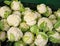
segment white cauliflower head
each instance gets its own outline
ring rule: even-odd
[[[14,11],[13,14],[15,14],[21,17],[21,13],[18,11]]]
[[[23,37],[23,41],[27,44],[31,44],[32,43],[34,39],[34,35],[30,32],[26,32]]]
[[[47,10],[43,15],[47,17],[51,15],[52,13],[52,9],[51,8],[47,6],[47,8],[46,6]]]
[[[37,35],[37,39],[36,37],[34,44],[35,42],[35,45],[40,46],[45,46],[47,44],[48,40],[48,38],[46,34],[42,32],[39,32],[41,33]]]
[[[3,29],[5,31],[7,31],[10,27],[8,24],[6,19],[2,19],[1,21],[2,21],[4,25],[2,26],[4,26]]]
[[[39,4],[41,5],[37,5],[37,8],[38,12],[42,14],[46,12],[47,11],[46,6],[45,4]]]
[[[35,12],[34,16],[35,15],[37,19],[40,18],[41,18],[41,14],[39,14],[39,13],[35,11],[34,14]]]
[[[0,32],[0,39],[1,41],[5,41],[6,39],[6,33],[4,32]]]
[[[11,9],[14,10],[20,10],[20,5],[21,3],[17,1],[13,1],[11,4]]]
[[[47,18],[43,17],[44,18],[39,19],[38,24],[39,29],[40,27],[44,29],[44,31],[46,27],[48,28],[46,29],[52,31],[53,27],[53,25],[51,21]]]
[[[12,14],[13,15],[9,15],[7,19],[8,24],[11,26],[18,26],[21,21],[21,19],[18,15]]]
[[[37,18],[35,14],[32,12],[27,11],[29,12],[24,15],[24,20],[27,21],[32,21],[36,19]]]
[[[36,23],[35,19],[34,21],[29,21],[25,22],[28,24],[26,25],[32,26],[36,24]]]
[[[57,22],[56,18],[57,17],[53,14],[49,16],[50,21],[54,24]]]
[[[55,31],[50,31],[52,32],[48,32],[49,38],[49,40],[53,43],[60,43],[60,34],[59,33]]]
[[[23,23],[20,23],[19,29],[20,27],[22,31],[26,31],[30,28],[29,27],[26,22],[21,22]]]
[[[9,8],[10,7],[4,6],[0,8],[0,16],[3,18],[7,18],[11,12],[11,9]]]
[[[19,41],[23,36],[23,34],[19,28],[15,27],[11,27],[7,32],[7,36],[9,41]]]
[[[49,16],[50,21],[51,20],[56,19],[56,16],[53,14]]]

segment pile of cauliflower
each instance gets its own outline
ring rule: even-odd
[[[46,45],[50,42],[56,44],[56,43],[60,44],[60,9],[59,9],[56,11],[52,13],[52,9],[48,6],[44,5],[46,4],[41,4],[37,5],[36,9],[37,7],[37,10],[35,11],[32,10],[28,7],[24,7],[22,3],[19,1],[12,1],[9,5],[9,2],[5,2],[7,5],[0,7],[0,19],[1,17],[0,22],[0,42],[4,42],[7,38],[8,43],[10,41],[11,42],[15,42],[14,45],[15,46],[29,46],[27,45],[32,46],[48,46]]]

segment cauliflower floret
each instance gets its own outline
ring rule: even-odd
[[[51,8],[47,6],[47,10],[44,14],[44,16],[48,17],[49,16],[52,14],[52,9]]]
[[[28,11],[28,13],[26,12],[25,16],[24,14],[24,19],[29,26],[31,26],[35,24],[36,24],[36,20],[39,16],[39,14],[37,12],[35,13],[31,11]]]
[[[4,32],[0,32],[0,39],[1,41],[5,41],[6,39],[6,33]]]
[[[53,23],[51,24],[54,24],[58,21],[55,19],[50,21]]]
[[[8,16],[11,12],[10,8],[6,6],[4,6],[0,8],[0,16],[3,18],[7,18]]]
[[[21,19],[18,15],[12,14],[13,15],[9,15],[7,19],[8,24],[11,26],[18,26],[21,21]]]
[[[15,14],[21,17],[21,13],[18,11],[14,11],[13,14]]]
[[[56,31],[60,32],[60,21],[57,21],[54,26],[54,27],[56,30]]]
[[[60,9],[59,9],[55,12],[54,12],[58,20],[59,18],[60,20]]]
[[[39,14],[39,13],[35,11],[36,12],[34,12],[36,17],[38,18],[36,19],[41,18],[41,14]]]
[[[25,14],[33,11],[28,7],[26,7],[24,12],[22,12],[23,15],[27,15]]]
[[[46,5],[44,4],[39,4],[41,5],[37,5],[37,8],[38,12],[42,14],[46,12],[47,10]]]
[[[39,32],[41,33],[37,35],[37,38],[36,38],[34,43],[38,46],[45,46],[47,43],[48,42],[48,38],[46,34],[42,32]]]
[[[48,32],[49,38],[49,40],[53,43],[60,43],[60,34],[58,32],[54,31],[50,32]]]
[[[36,24],[36,23],[35,19],[34,21],[29,21],[25,22],[28,24],[26,25],[32,26]]]
[[[39,19],[38,23],[38,27],[42,27],[40,26],[41,24],[44,25],[41,23],[45,22],[46,24],[46,28],[47,26],[49,31],[50,29],[50,32],[53,28],[53,25],[51,21],[47,18],[43,17],[44,18]]]
[[[23,23],[20,23],[19,29],[20,27],[22,31],[26,31],[30,28],[29,27],[26,22],[21,22]]]
[[[5,31],[7,31],[10,27],[8,24],[6,19],[2,19],[1,21],[2,21],[4,25],[2,26],[4,26],[3,29]]]
[[[37,18],[35,14],[32,12],[27,11],[29,12],[25,14],[24,19],[26,21],[32,21],[36,19]]]
[[[9,41],[19,41],[23,36],[23,34],[19,28],[15,27],[11,27],[7,32],[7,36]]]
[[[51,20],[56,19],[56,16],[53,14],[49,16],[50,21]]]
[[[34,35],[30,32],[26,32],[23,37],[23,41],[27,44],[31,44],[32,43],[34,39]]]
[[[50,21],[54,24],[57,22],[56,18],[57,17],[53,14],[49,16]]]
[[[21,3],[17,1],[13,1],[11,4],[11,9],[14,10],[20,10],[20,5]]]

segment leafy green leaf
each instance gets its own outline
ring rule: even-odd
[[[31,27],[30,30],[32,33],[37,34],[38,34],[39,30],[38,26],[36,25],[35,25]]]
[[[17,0],[11,0],[14,1],[19,1]]]
[[[40,29],[44,31],[44,32],[48,31],[47,23],[46,22],[42,22],[40,25]]]
[[[49,40],[53,43],[60,43],[60,39],[55,38],[51,36],[49,36]]]
[[[44,32],[40,32],[40,33],[43,38],[43,39],[47,40],[48,38],[48,37]]]
[[[4,15],[6,19],[9,15],[11,13],[7,11],[6,11]]]
[[[24,12],[25,10],[25,9],[21,3],[20,5],[20,12]]]
[[[14,41],[15,40],[15,36],[11,33],[10,34],[10,41]]]
[[[15,42],[14,46],[20,46],[22,44],[23,45],[25,44],[21,41],[16,41],[18,42]]]
[[[48,36],[51,35],[55,34],[56,31],[49,31],[47,34]]]
[[[4,1],[5,4],[10,5],[11,3],[11,1],[6,1],[8,0]]]
[[[3,30],[4,26],[3,22],[1,20],[0,22],[0,30]]]
[[[54,25],[54,28],[58,28],[60,25],[60,21],[56,21],[58,22]]]

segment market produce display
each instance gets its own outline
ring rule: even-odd
[[[48,6],[47,6],[44,4],[40,4],[36,6],[36,9],[38,10],[33,10],[28,7],[24,7],[22,3],[21,2],[17,0],[13,0],[13,1],[8,2],[10,1],[5,1],[3,2],[7,5],[3,6],[1,6],[0,9],[0,46],[50,46],[50,45],[53,46],[59,46],[60,42],[60,9],[59,9],[56,11],[52,11],[52,9]],[[3,44],[5,42],[7,43],[4,45]],[[6,45],[7,44],[9,45]]]

